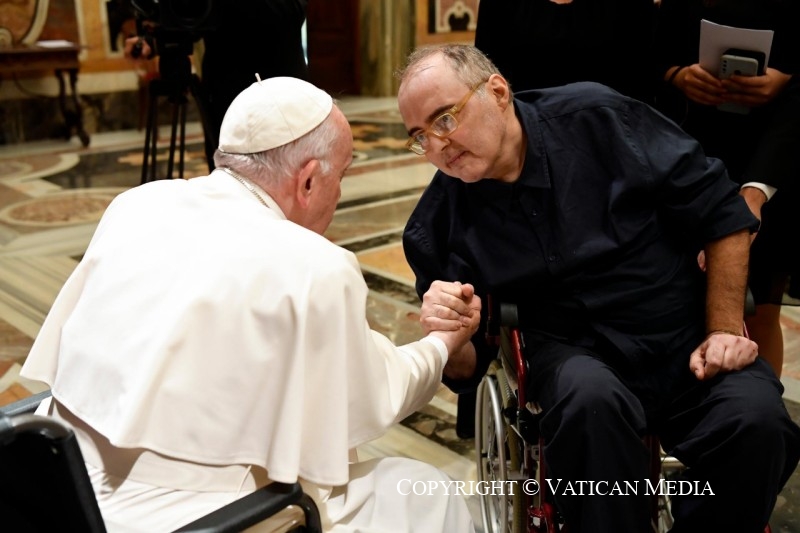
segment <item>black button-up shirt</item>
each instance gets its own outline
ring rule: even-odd
[[[417,276],[416,289],[421,296],[435,279],[473,283],[486,305],[486,298],[519,304],[521,327],[542,337],[598,350],[598,343],[615,351],[625,364],[636,365],[657,358],[679,359],[682,366],[704,335],[705,282],[695,259],[703,244],[745,228],[755,231],[757,224],[720,161],[706,157],[698,143],[650,107],[594,83],[579,83],[553,89],[517,93],[514,108],[527,136],[525,163],[518,180],[510,184],[487,178],[471,185],[437,171],[406,226],[403,241],[407,260]],[[486,345],[482,327],[473,339],[479,354],[479,379],[497,349]],[[457,391],[465,384],[447,383]]]

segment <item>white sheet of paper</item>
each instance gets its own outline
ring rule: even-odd
[[[708,72],[716,76],[719,72],[720,60],[725,51],[731,48],[764,52],[766,56],[765,66],[769,66],[769,56],[774,32],[770,30],[758,30],[721,25],[703,19],[701,23],[699,57],[699,64]]]
[[[70,41],[64,40],[43,40],[41,41],[37,41],[35,44],[40,47],[49,48],[57,48],[72,47],[76,45]]]

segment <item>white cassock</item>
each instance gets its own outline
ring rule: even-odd
[[[429,402],[437,390],[447,355],[441,340],[428,338],[398,348],[366,323],[367,288],[354,254],[287,220],[273,200],[265,195],[266,208],[240,183],[219,170],[204,178],[158,181],[121,193],[107,209],[83,258],[57,298],[23,367],[23,376],[50,384],[54,400],[49,412],[70,422],[76,429],[104,518],[112,530],[164,531],[176,528],[271,481],[290,482],[300,480],[319,504],[326,529],[334,531],[472,531],[472,523],[462,496],[402,496],[396,485],[403,479],[434,481],[448,478],[432,466],[402,458],[350,464],[350,451],[382,434],[391,426]]]

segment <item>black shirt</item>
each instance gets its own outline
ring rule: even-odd
[[[696,141],[648,106],[595,83],[577,83],[558,88],[517,93],[514,108],[527,136],[526,158],[519,180],[510,184],[488,178],[470,185],[438,171],[406,224],[403,242],[406,256],[417,277],[417,291],[421,296],[435,279],[473,283],[485,304],[489,293],[494,300],[519,304],[521,326],[542,338],[594,349],[606,345],[633,368],[654,358],[679,360],[681,368],[704,335],[704,276],[697,266],[696,255],[703,244],[745,228],[755,231],[757,224],[719,160],[707,158]],[[469,383],[445,382],[458,392],[478,380],[497,351],[485,343],[485,324],[472,340],[479,354],[478,375]]]

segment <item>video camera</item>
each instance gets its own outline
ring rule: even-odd
[[[208,32],[214,29],[212,21],[213,0],[129,0],[136,16],[139,32],[148,43],[155,54],[159,56],[159,72],[162,79],[168,82],[173,82],[184,87],[191,75],[191,65],[188,58],[193,52],[193,43],[201,38]],[[133,54],[134,58],[141,54],[141,46],[134,48]]]
[[[158,27],[164,32],[170,34],[193,37],[193,41],[199,39],[205,31],[212,29],[211,23],[213,6],[213,0],[130,0],[132,6],[138,17],[155,22]]]

